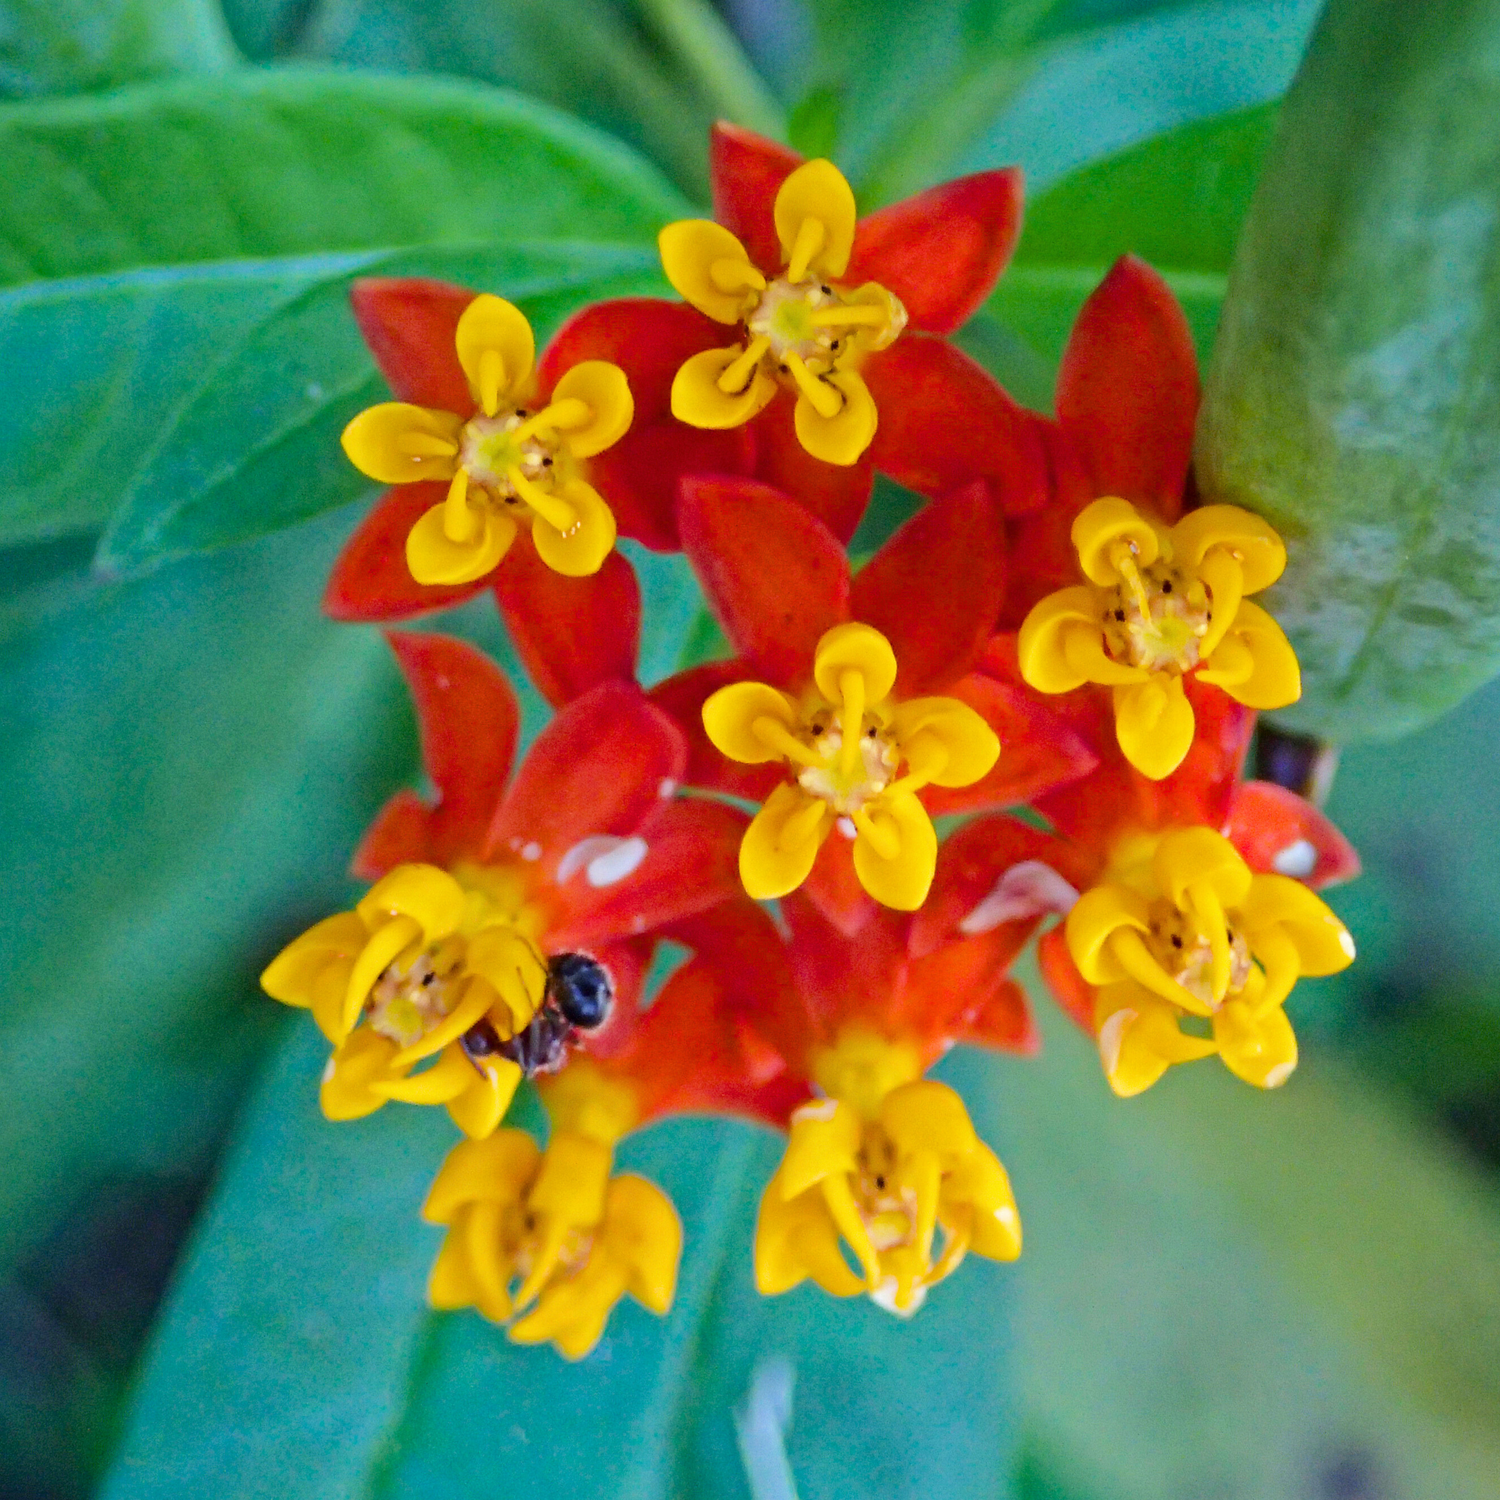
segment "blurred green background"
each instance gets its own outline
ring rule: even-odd
[[[1021,161],[1032,197],[1018,262],[960,340],[1023,400],[1045,410],[1066,326],[1115,255],[1136,250],[1170,275],[1207,359],[1240,224],[1318,7],[1307,0],[724,0],[0,0],[0,702],[0,859],[11,904],[0,947],[0,1497],[692,1495],[837,1496],[1015,1496],[1063,1500],[1414,1500],[1500,1496],[1500,684],[1405,740],[1346,749],[1328,808],[1364,855],[1364,878],[1332,896],[1362,949],[1355,968],[1293,997],[1304,1062],[1286,1091],[1262,1098],[1205,1065],[1126,1105],[1107,1094],[1091,1047],[1041,1004],[1047,1047],[1037,1060],[955,1056],[943,1065],[1013,1174],[1028,1240],[1016,1267],[970,1264],[909,1325],[808,1292],[760,1304],[749,1287],[748,1225],[777,1146],[748,1127],[677,1121],[634,1140],[624,1154],[673,1190],[691,1236],[678,1306],[664,1323],[627,1306],[583,1367],[510,1346],[477,1317],[427,1314],[420,1289],[436,1240],[414,1212],[452,1132],[429,1112],[392,1112],[336,1129],[315,1113],[319,1041],[255,988],[256,972],[288,937],[348,898],[347,853],[381,799],[415,774],[414,724],[378,634],[320,618],[321,581],[368,495],[336,451],[340,424],[381,390],[343,305],[348,278],[369,269],[423,271],[506,292],[547,331],[583,301],[659,284],[654,230],[706,196],[705,129],[721,114],[836,158],[871,205],[960,172]],[[647,680],[670,671],[699,604],[681,562],[630,549],[648,591]],[[513,662],[490,608],[476,604],[443,622]],[[883,488],[859,544],[872,543],[904,513],[905,497]]]

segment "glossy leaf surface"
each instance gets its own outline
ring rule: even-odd
[[[1414,11],[1397,0],[1335,0],[1324,17],[1284,117],[1239,253],[1200,424],[1197,463],[1204,495],[1263,513],[1288,539],[1289,570],[1266,602],[1292,638],[1303,666],[1303,701],[1279,716],[1289,725],[1339,740],[1400,735],[1440,714],[1500,669],[1500,455],[1492,435],[1500,425],[1500,265],[1493,228],[1500,215],[1500,143],[1493,126],[1500,103],[1500,8],[1493,0],[1447,0]]]

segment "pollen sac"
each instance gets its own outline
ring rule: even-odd
[[[1020,1223],[1008,1178],[994,1153],[977,1138],[960,1096],[943,1084],[913,1076],[915,1061],[909,1050],[854,1031],[822,1059],[820,1072],[851,1097],[829,1096],[801,1108],[792,1115],[786,1155],[762,1197],[755,1241],[755,1278],[762,1294],[777,1295],[809,1278],[835,1296],[869,1295],[877,1304],[903,1317],[919,1309],[929,1289],[953,1273],[969,1251],[994,1259],[1015,1259],[1021,1250]],[[852,1268],[840,1242],[852,1253],[859,1270]]]
[[[1157,525],[1121,498],[1094,500],[1075,520],[1071,534],[1086,583],[1042,598],[1022,624],[1018,644],[1022,677],[1038,691],[1061,694],[1090,683],[1112,689],[1118,742],[1129,763],[1148,777],[1161,780],[1180,765],[1192,743],[1196,719],[1182,685],[1189,673],[1255,710],[1282,707],[1300,697],[1300,674],[1293,650],[1271,616],[1244,597],[1272,584],[1285,566],[1285,548],[1274,530],[1253,514],[1232,506],[1208,506],[1192,512],[1171,529]]]
[[[1282,1007],[1299,976],[1335,973],[1353,961],[1354,947],[1347,930],[1321,900],[1299,882],[1286,876],[1253,874],[1227,839],[1205,826],[1173,830],[1132,848],[1110,879],[1084,893],[1066,917],[1068,951],[1084,980],[1097,987],[1095,1026],[1107,1078],[1115,1092],[1125,1097],[1148,1089],[1173,1064],[1218,1054],[1231,1071],[1260,1088],[1276,1087],[1290,1076],[1297,1062],[1296,1039]]]

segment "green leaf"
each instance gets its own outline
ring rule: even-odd
[[[1011,1171],[1026,1228],[1019,1355],[1027,1406],[1051,1475],[1064,1492],[1123,1500],[1231,1493],[1239,1500],[1282,1500],[1291,1495],[1366,1493],[1489,1500],[1500,1454],[1500,1207],[1494,1187],[1442,1140],[1311,1048],[1285,1090],[1265,1095],[1238,1082],[1212,1061],[1181,1067],[1141,1098],[1122,1103],[1107,1091],[1094,1047],[1047,1005],[1043,1055],[1000,1064],[1006,1119],[996,1146]]]
[[[327,1044],[301,1024],[257,1098],[158,1332],[128,1431],[103,1495],[108,1499],[278,1495],[280,1500],[342,1500],[351,1494],[451,1497],[483,1495],[608,1497],[749,1496],[744,1470],[789,1462],[803,1500],[919,1493],[942,1499],[997,1494],[1016,1434],[1007,1385],[1011,1269],[972,1259],[906,1324],[863,1301],[839,1303],[807,1287],[782,1299],[759,1299],[750,1280],[750,1240],[756,1202],[780,1150],[770,1133],[727,1122],[672,1120],[626,1140],[620,1161],[669,1188],[688,1234],[677,1300],[665,1321],[622,1303],[594,1355],[571,1366],[545,1348],[518,1348],[473,1313],[429,1315],[421,1307],[421,1277],[440,1239],[415,1214],[451,1131],[437,1111],[389,1110],[369,1121],[334,1126],[317,1117],[313,1096]],[[972,1101],[980,1131],[994,1130],[990,1064],[971,1055],[944,1066]],[[788,1368],[793,1381],[790,1429],[776,1420],[775,1386]]]
[[[1200,423],[1197,464],[1203,494],[1263,513],[1289,541],[1289,570],[1266,601],[1290,635],[1303,666],[1303,699],[1278,716],[1290,725],[1338,740],[1400,736],[1442,713],[1500,669],[1500,321],[1500,266],[1493,229],[1500,212],[1500,140],[1493,127],[1500,101],[1500,6],[1492,0],[1445,0],[1413,10],[1396,0],[1333,0],[1285,108],[1282,131],[1246,228]]]
[[[1018,398],[1039,409],[1050,410],[1057,362],[1081,305],[1119,255],[1135,253],[1162,270],[1187,312],[1201,361],[1211,348],[1228,265],[1274,125],[1275,106],[1265,106],[1186,126],[1068,176],[1029,205],[1018,254],[988,303],[959,336],[965,348],[995,373]]]
[[[383,797],[411,772],[413,730],[398,679],[375,632],[333,626],[316,611],[323,576],[350,518],[342,517],[264,544],[180,567],[143,583],[91,587],[59,581],[0,631],[0,687],[18,710],[0,744],[0,869],[16,908],[0,929],[0,963],[8,976],[0,1007],[0,1268],[13,1264],[113,1171],[203,1169],[274,1013],[250,995],[253,975],[297,921],[344,896],[343,868],[356,837]]]
[[[103,97],[0,107],[0,155],[6,162],[6,192],[0,199],[0,282],[81,275],[144,266],[433,244],[566,238],[644,243],[685,205],[651,168],[621,145],[534,101],[472,84],[301,70],[238,73],[224,79],[146,86]]]
[[[239,60],[219,8],[210,0],[0,0],[0,97],[86,92],[173,74],[224,73]]]

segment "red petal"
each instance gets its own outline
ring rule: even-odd
[[[852,938],[862,930],[877,910],[877,903],[865,892],[854,870],[851,842],[836,829],[823,843],[802,891],[827,920],[844,936]]]
[[[439,793],[431,821],[432,848],[439,862],[446,864],[456,857],[477,855],[509,777],[519,726],[519,708],[510,684],[501,669],[475,647],[445,635],[389,632],[387,638],[410,688],[418,721],[425,770]]]
[[[351,861],[351,874],[357,879],[374,882],[400,864],[410,862],[431,862],[433,858],[431,827],[433,814],[420,794],[410,788],[395,793],[384,805],[363,837]]]
[[[794,427],[795,402],[779,395],[745,429],[753,443],[755,477],[791,496],[826,525],[841,542],[847,542],[854,533],[870,502],[875,466],[869,452],[851,466],[831,465],[808,454],[797,438]]]
[[[978,782],[963,788],[929,787],[922,792],[922,801],[934,816],[1023,804],[1088,775],[1098,764],[1098,755],[1066,718],[1052,710],[1030,690],[974,672],[949,688],[947,694],[967,703],[989,723],[1001,740],[1001,754],[994,768]]]
[[[656,422],[636,425],[613,447],[589,460],[589,477],[614,512],[619,532],[656,551],[679,551],[681,546],[676,515],[681,479],[690,474],[737,475],[751,473],[754,440],[749,426],[722,432],[691,429],[669,417]]]
[[[1152,504],[1169,523],[1179,515],[1190,459],[1200,389],[1195,352],[1185,315],[1161,276],[1141,260],[1128,255],[1119,260],[1082,308],[1063,355],[1057,386],[1058,417],[1065,434],[1078,449],[1097,495],[1118,495],[1130,501]]]
[[[702,707],[707,698],[721,687],[750,678],[753,670],[744,662],[737,660],[702,664],[664,680],[651,690],[648,698],[672,717],[684,736],[689,751],[683,778],[683,784],[761,802],[781,778],[782,770],[778,765],[746,765],[729,760],[711,743],[703,727]]]
[[[1009,978],[997,977],[986,990],[978,994],[954,1028],[952,1041],[1025,1055],[1034,1055],[1041,1050],[1041,1036],[1035,1025],[1026,993],[1019,984]]]
[[[1005,545],[987,486],[979,481],[932,502],[907,521],[882,547],[852,582],[849,605],[851,616],[880,630],[891,641],[899,667],[896,692],[903,698],[938,692],[966,674],[981,654],[993,628],[1005,584]]]
[[[1189,675],[1184,680],[1185,692],[1194,710],[1196,726],[1193,744],[1179,769],[1153,786],[1156,808],[1156,828],[1200,821],[1218,830],[1227,826],[1232,799],[1253,734],[1256,717],[1255,712],[1233,701],[1224,692]]]
[[[1035,1051],[1037,1042],[1024,994],[1006,975],[1007,968],[1025,941],[1025,935],[1012,941],[1009,933],[995,932],[946,945],[908,965],[900,1020],[896,1023],[909,1039],[926,1043],[925,1051],[934,1057],[958,1040],[974,1041],[1012,1051]]]
[[[686,473],[749,473],[754,444],[746,428],[717,433],[684,426],[670,416],[670,389],[677,370],[693,354],[732,343],[732,332],[685,304],[645,298],[627,298],[595,304],[574,315],[558,331],[539,361],[540,380],[548,390],[567,369],[586,359],[602,359],[619,365],[626,372],[635,406],[631,429],[619,443],[589,461],[589,478],[611,506],[620,532],[656,550],[678,550],[676,511],[679,478]]]
[[[923,907],[913,917],[909,940],[911,954],[920,956],[961,935],[960,926],[1015,867],[1032,862],[1047,865],[1076,890],[1090,882],[1095,865],[1071,846],[1052,835],[1010,816],[979,817],[947,838],[941,845],[933,887]],[[1035,881],[1013,894],[1019,907],[1029,894],[1036,896],[1034,907],[984,930],[994,931],[1001,927],[1018,936],[1018,947],[1052,906],[1050,882]]]
[[[554,937],[548,940],[571,945],[586,945],[615,937],[644,933],[694,915],[742,893],[738,872],[738,849],[749,818],[734,808],[704,799],[681,799],[670,802],[645,827],[647,854],[630,874],[612,884],[595,888],[581,869],[562,886]]]
[[[423,482],[389,489],[374,505],[345,544],[333,566],[323,599],[323,611],[335,620],[350,622],[387,622],[401,620],[463,602],[484,588],[486,579],[455,586],[429,587],[417,583],[408,569],[405,553],[406,538],[418,519],[446,497],[447,485],[439,482]]]
[[[1067,947],[1064,927],[1058,925],[1042,936],[1037,945],[1037,959],[1039,970],[1057,1002],[1064,1012],[1090,1036],[1094,1036],[1094,1010],[1096,991],[1079,974]]]
[[[848,619],[849,572],[844,550],[830,531],[787,495],[754,481],[700,477],[683,480],[679,516],[684,548],[703,587],[709,606],[735,649],[774,685],[795,688],[810,678],[816,644],[826,630]]]
[[[487,853],[535,851],[533,863],[541,877],[554,880],[558,862],[577,842],[591,835],[632,836],[649,817],[660,812],[682,774],[686,751],[678,728],[634,686],[607,681],[561,709],[537,737],[495,815],[487,840]]]
[[[1226,834],[1254,871],[1294,874],[1315,890],[1356,877],[1361,867],[1357,852],[1337,827],[1320,810],[1291,791],[1271,782],[1253,781],[1240,784],[1234,790]],[[1295,867],[1280,868],[1301,853],[1310,855],[1315,861],[1307,874],[1300,873],[1302,862],[1299,858]]]
[[[1041,508],[1051,497],[1050,471],[1038,427],[1043,420],[1019,407],[982,367],[944,339],[918,334],[900,337],[890,348],[870,356],[861,371],[875,398],[880,422],[870,451],[876,467],[907,487],[930,496],[957,489],[981,477],[992,483],[1002,514],[1017,515]]]
[[[574,314],[559,328],[538,361],[538,378],[540,387],[549,391],[564,372],[583,360],[604,360],[620,366],[627,376],[634,404],[636,425],[654,422],[670,414],[670,389],[677,370],[688,358],[709,348],[723,347],[733,342],[733,332],[685,303],[652,298],[623,298],[596,303]]]
[[[715,219],[739,238],[754,263],[769,273],[783,266],[783,258],[773,219],[774,200],[783,181],[804,159],[789,148],[728,122],[719,121],[712,127],[710,139],[710,173]]]
[[[1002,629],[1017,630],[1033,606],[1048,594],[1081,582],[1078,559],[1071,535],[1072,524],[1078,513],[1097,496],[1091,480],[1082,472],[1081,461],[1056,424],[1035,417],[1034,430],[1040,442],[1050,476],[1050,499],[1042,508],[1008,521],[1010,577],[1000,619]]]
[[[1014,251],[1022,218],[1022,174],[1019,168],[985,172],[947,182],[879,211],[859,222],[849,269],[843,280],[853,286],[875,280],[899,297],[907,309],[911,328],[942,334],[952,333],[984,303]]]
[[[349,294],[353,312],[366,343],[397,399],[468,416],[474,411],[474,401],[455,351],[455,332],[461,314],[477,294],[459,286],[424,278],[371,278],[354,281]]]
[[[788,954],[801,1003],[807,1016],[805,1048],[809,1053],[819,1046],[831,1044],[845,1025],[857,1022],[877,1031],[886,1027],[900,1006],[899,989],[904,971],[909,918],[878,906],[854,940],[841,933],[801,891],[781,899],[781,913],[792,931]]]
[[[555,708],[571,701],[605,680],[634,681],[640,628],[641,599],[634,571],[621,553],[611,552],[598,574],[583,578],[568,577],[547,568],[531,546],[519,545],[494,576],[494,594],[516,650],[534,685]]]

